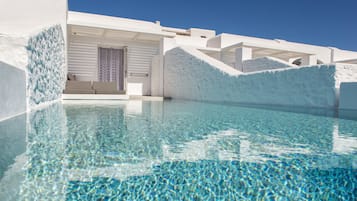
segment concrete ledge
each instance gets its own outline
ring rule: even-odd
[[[130,100],[136,100],[151,101],[163,101],[164,99],[163,97],[155,96],[144,96],[134,95],[130,95]]]
[[[76,105],[80,106],[87,105],[94,105],[92,104],[99,105],[113,105],[126,106],[129,101],[125,100],[62,100],[62,104],[65,105]]]
[[[62,97],[63,100],[129,100],[129,96],[127,95],[120,95],[114,94],[116,95],[108,94],[63,94]]]
[[[339,105],[339,109],[350,110],[357,110],[357,82],[342,82],[340,86],[340,92]]]

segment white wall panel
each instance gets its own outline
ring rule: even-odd
[[[91,80],[95,81],[97,80],[98,62],[98,47],[96,42],[83,42],[73,39],[69,41],[68,56],[68,72],[74,74],[78,80],[87,81],[91,81]]]
[[[78,80],[88,81],[93,80],[98,80],[97,76],[98,70],[98,47],[119,48],[127,47],[126,59],[127,67],[127,83],[142,83],[142,95],[150,95],[151,75],[151,70],[152,60],[154,56],[159,54],[159,44],[149,43],[142,43],[135,41],[129,41],[113,40],[102,38],[75,36],[71,36],[69,40],[68,59],[68,72],[75,74]]]
[[[235,65],[235,53],[233,52],[229,52],[225,51],[221,53],[221,61],[230,66],[234,67]]]

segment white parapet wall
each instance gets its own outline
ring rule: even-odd
[[[284,69],[263,71],[254,73],[241,73],[229,66],[206,55],[195,49],[178,47],[166,52],[165,58],[164,77],[164,93],[165,97],[193,100],[219,102],[228,102],[235,103],[286,106],[314,107],[325,108],[336,108],[338,102],[336,98],[336,89],[335,85],[346,77],[346,71],[340,68],[338,77],[336,74],[336,65],[320,65],[305,67],[295,67]]]
[[[339,109],[348,110],[357,110],[357,82],[342,82],[340,86],[340,94],[339,105]]]
[[[247,60],[243,61],[243,66],[242,71],[245,72],[252,72],[268,70],[285,68],[296,67],[295,65],[289,63],[279,59],[270,57],[259,57],[261,58],[250,59],[252,60]]]

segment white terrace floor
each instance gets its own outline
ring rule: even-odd
[[[62,97],[63,100],[135,100],[154,101],[162,101],[163,99],[163,97],[150,96],[136,96],[132,95],[114,94],[63,94]]]

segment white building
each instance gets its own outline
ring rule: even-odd
[[[122,75],[129,94],[144,95],[155,95],[162,96],[162,85],[161,85],[163,66],[162,58],[168,50],[178,46],[188,46],[196,48],[210,56],[227,64],[232,67],[245,72],[270,69],[280,65],[285,67],[297,65],[305,65],[327,64],[339,62],[355,63],[357,58],[357,52],[341,50],[334,48],[317,46],[290,42],[282,40],[271,40],[224,33],[217,35],[214,30],[191,28],[186,30],[162,26],[159,22],[151,22],[99,15],[69,11],[67,23],[68,37],[68,72],[75,74],[78,80],[89,81],[99,81],[99,69],[102,61],[99,54],[101,48],[123,49],[123,64],[121,72],[127,72]],[[259,64],[259,60],[249,65],[244,69],[243,62],[264,57],[275,58],[276,65],[269,66],[270,63],[260,64],[260,68],[248,69]]]
[[[231,75],[246,75],[277,69],[294,69],[298,66],[315,66],[319,64],[333,64],[338,63],[357,64],[357,52],[342,50],[335,48],[296,43],[278,39],[272,40],[224,33],[217,35],[215,30],[197,29],[199,28],[182,29],[166,27],[158,22],[152,22],[84,13],[68,11],[67,0],[38,0],[26,1],[14,0],[10,3],[6,0],[1,0],[3,5],[0,9],[0,41],[8,41],[0,46],[0,50],[5,50],[0,57],[0,61],[15,67],[24,71],[28,83],[29,77],[25,59],[23,63],[14,61],[18,57],[10,57],[5,53],[18,48],[17,54],[26,54],[26,36],[21,45],[13,38],[36,34],[41,30],[59,24],[63,33],[63,38],[65,46],[64,56],[65,60],[64,73],[69,75],[72,82],[68,81],[66,92],[82,94],[76,97],[89,97],[83,94],[104,93],[122,93],[126,95],[167,96],[190,99],[190,94],[184,96],[172,91],[172,87],[165,90],[165,83],[169,83],[173,75],[165,74],[165,56],[167,52],[177,47],[197,50],[209,56],[208,58],[198,53],[191,52],[196,58],[213,66],[219,66],[220,70]],[[18,95],[8,93],[0,97],[3,103],[8,103],[15,99],[19,99]],[[353,68],[349,68],[350,78],[346,80],[337,80],[338,84],[343,81],[357,81],[357,76]],[[337,104],[334,99],[326,104],[315,103],[310,106],[330,107]],[[284,105],[290,101],[267,101],[262,103]],[[197,100],[217,100],[217,98],[212,99],[202,93],[199,98],[191,98]],[[101,84],[105,82],[115,83],[116,87],[115,92],[113,92],[113,85]],[[222,90],[231,91],[233,86],[229,86]],[[0,117],[8,115],[12,112],[4,112]],[[33,92],[26,91],[27,96]],[[27,99],[27,109],[30,103]],[[299,106],[305,104],[300,102]],[[5,68],[0,68],[1,72]],[[6,78],[1,78],[6,82]]]

